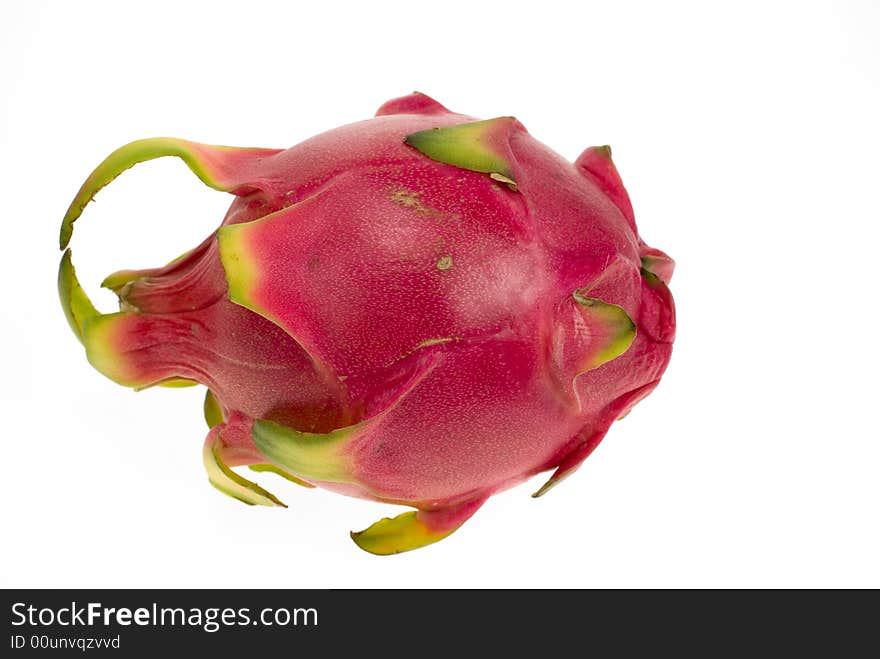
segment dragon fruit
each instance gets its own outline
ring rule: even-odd
[[[222,492],[251,505],[285,506],[279,499],[232,468],[273,472],[299,484],[416,508],[351,535],[359,547],[376,554],[393,554],[436,542],[459,528],[491,495],[546,470],[556,470],[534,496],[540,496],[573,472],[597,446],[611,425],[655,388],[670,359],[675,325],[673,300],[667,287],[675,263],[661,251],[648,247],[637,234],[632,207],[607,147],[589,148],[572,164],[535,140],[513,116],[482,120],[452,112],[424,94],[416,93],[384,103],[373,118],[329,131],[286,150],[211,146],[170,138],[140,140],[119,148],[94,170],[75,197],[62,223],[59,291],[65,313],[91,364],[105,376],[128,387],[206,385],[205,417],[210,428],[202,451],[210,483]],[[102,284],[119,295],[119,312],[98,313],[77,280],[68,246],[74,223],[96,192],[133,164],[164,156],[179,156],[206,185],[236,195],[220,227],[194,249],[163,267],[112,273]]]

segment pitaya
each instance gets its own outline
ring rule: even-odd
[[[588,148],[573,165],[534,139],[513,116],[483,121],[452,112],[421,93],[385,102],[374,118],[332,130],[286,150],[209,146],[171,138],[142,139],[115,150],[85,181],[62,222],[59,287],[63,308],[92,365],[111,380],[134,388],[202,383],[208,388],[204,409],[209,428],[203,455],[210,482],[221,491],[248,504],[284,506],[275,496],[231,469],[237,466],[276,473],[300,484],[417,508],[351,535],[359,547],[376,554],[397,553],[430,544],[451,534],[493,494],[547,469],[556,469],[537,497],[574,471],[599,443],[611,424],[655,388],[670,359],[675,324],[673,300],[667,287],[674,261],[639,239],[629,199],[606,147]],[[113,273],[102,284],[119,295],[120,312],[98,313],[77,281],[68,246],[74,222],[97,191],[133,164],[168,155],[179,156],[206,185],[237,195],[220,227],[196,248],[161,268]]]

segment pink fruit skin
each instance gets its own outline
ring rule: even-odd
[[[654,389],[669,362],[675,330],[674,305],[667,286],[674,262],[639,239],[629,198],[605,146],[586,150],[574,164],[553,153],[511,118],[498,140],[516,180],[516,190],[480,172],[434,160],[405,142],[404,137],[428,129],[478,121],[449,111],[420,93],[383,104],[375,118],[332,130],[259,161],[223,221],[223,226],[253,222],[237,233],[236,257],[245,259],[254,276],[246,286],[249,309],[230,300],[231,273],[224,264],[216,232],[183,259],[155,270],[121,273],[115,286],[123,306],[105,336],[115,356],[109,377],[142,387],[181,376],[207,385],[221,404],[228,422],[220,427],[229,464],[267,463],[248,431],[254,419],[268,420],[313,434],[371,421],[344,446],[354,476],[345,483],[296,476],[346,494],[411,505],[426,512],[478,501],[549,468],[567,476],[594,449],[613,422]],[[623,309],[635,325],[635,337],[624,354],[584,371],[584,356],[596,351],[597,331],[585,324],[571,295],[577,291]]]

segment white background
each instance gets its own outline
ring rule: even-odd
[[[0,175],[2,183],[2,307],[0,583],[7,586],[216,587],[880,587],[880,433],[877,422],[880,135],[880,6],[876,2],[582,3],[448,2],[429,3],[3,2],[0,6]],[[380,559],[359,551],[347,536],[398,508],[295,487],[266,474],[260,479],[291,506],[288,510],[245,507],[210,488],[202,470],[202,389],[130,392],[93,371],[63,317],[55,288],[59,220],[83,179],[113,148],[139,137],[171,135],[209,143],[286,147],[321,131],[370,116],[383,101],[417,88],[453,109],[481,117],[514,114],[541,140],[572,160],[588,145],[609,143],[632,197],[642,236],[678,260],[673,286],[680,327],[671,366],[659,389],[618,425],[578,473],[540,501],[528,498],[542,477],[491,499],[458,533],[434,547]],[[97,287],[104,275],[121,268],[159,265],[194,245],[217,226],[230,199],[201,185],[178,160],[166,159],[138,166],[103,191],[78,223],[73,245],[80,279],[101,310],[114,310],[113,296]]]

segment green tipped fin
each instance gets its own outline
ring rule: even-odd
[[[641,258],[642,274],[647,272],[663,281],[667,286],[670,282],[675,269],[675,261],[662,251],[652,248],[647,248]]]
[[[440,541],[453,533],[476,512],[485,500],[485,496],[459,504],[438,509],[412,511],[390,518],[383,518],[363,531],[350,533],[352,540],[363,550],[376,555],[391,555],[417,549]]]
[[[423,547],[443,539],[452,533],[455,529],[440,533],[434,533],[420,520],[418,511],[411,511],[392,518],[383,518],[366,529],[359,532],[351,532],[352,539],[361,549],[376,555],[391,555]]]
[[[569,475],[570,475],[570,472],[566,472],[562,474],[558,474],[554,473],[540,488],[531,495],[534,498],[538,498],[544,495],[552,489]]]
[[[219,491],[248,505],[255,505],[287,507],[283,502],[257,484],[242,477],[227,466],[222,457],[222,444],[216,437],[215,433],[210,433],[203,450],[203,461],[211,484]]]
[[[243,148],[207,145],[169,137],[160,137],[134,141],[115,150],[96,168],[83,184],[68,209],[63,220],[59,238],[61,249],[66,247],[72,235],[74,223],[95,194],[126,170],[139,163],[166,156],[175,156],[183,160],[193,173],[207,185],[215,189],[229,192],[246,191],[257,184],[258,175],[255,169],[260,160],[278,153],[277,149]]]
[[[306,488],[314,489],[316,486],[295,476],[280,468],[272,464],[255,464],[253,465],[249,465],[249,469],[257,473],[267,472],[275,474],[289,481]]]
[[[541,497],[576,471],[598,446],[608,432],[610,424],[597,430],[590,427],[584,428],[575,438],[575,444],[559,463],[556,470],[546,483],[533,494],[534,498]],[[638,387],[620,396],[611,404],[615,407],[610,412],[614,417],[623,418],[636,403],[650,393],[659,381],[659,379]]]
[[[175,377],[156,383],[159,386],[167,388],[185,388],[195,386],[199,384],[198,381],[186,378],[179,377]]]
[[[225,421],[221,405],[209,388],[206,393],[203,405],[203,411],[205,420],[209,428],[211,428]]]
[[[622,307],[594,298],[584,296],[578,291],[574,291],[573,297],[580,307],[581,314],[592,329],[593,340],[588,354],[579,368],[579,374],[593,369],[624,354],[630,347],[636,336],[636,325]]]
[[[106,288],[114,292],[118,293],[128,284],[139,278],[143,274],[135,270],[121,270],[113,273],[107,276],[100,284],[102,288]]]
[[[345,449],[366,424],[364,423],[334,430],[328,433],[317,433],[303,432],[266,420],[256,420],[253,426],[253,437],[258,450],[274,463],[290,473],[311,481],[338,482],[345,483],[354,481],[350,456]]]
[[[654,265],[654,264],[644,257],[642,260],[643,265],[640,271],[641,276],[643,277],[651,288],[660,288],[665,286],[665,282],[649,268]]]
[[[404,142],[434,160],[473,171],[489,174],[493,179],[506,184],[512,189],[516,191],[516,183],[513,170],[512,156],[509,149],[508,140],[509,132],[514,125],[518,125],[514,117],[500,117],[495,119],[434,128],[416,132],[405,137]]]
[[[67,249],[64,253],[59,266],[58,283],[59,295],[63,310],[70,326],[78,338],[82,341],[84,324],[88,319],[102,315],[96,309],[78,281],[72,261],[71,249]]]
[[[58,283],[59,294],[63,310],[71,328],[86,350],[87,359],[101,373],[120,384],[138,389],[148,384],[135,378],[129,370],[127,360],[122,358],[117,350],[114,338],[119,330],[127,322],[129,314],[122,312],[103,314],[96,309],[78,281],[71,257],[71,250],[67,249],[63,254],[59,268]]]

